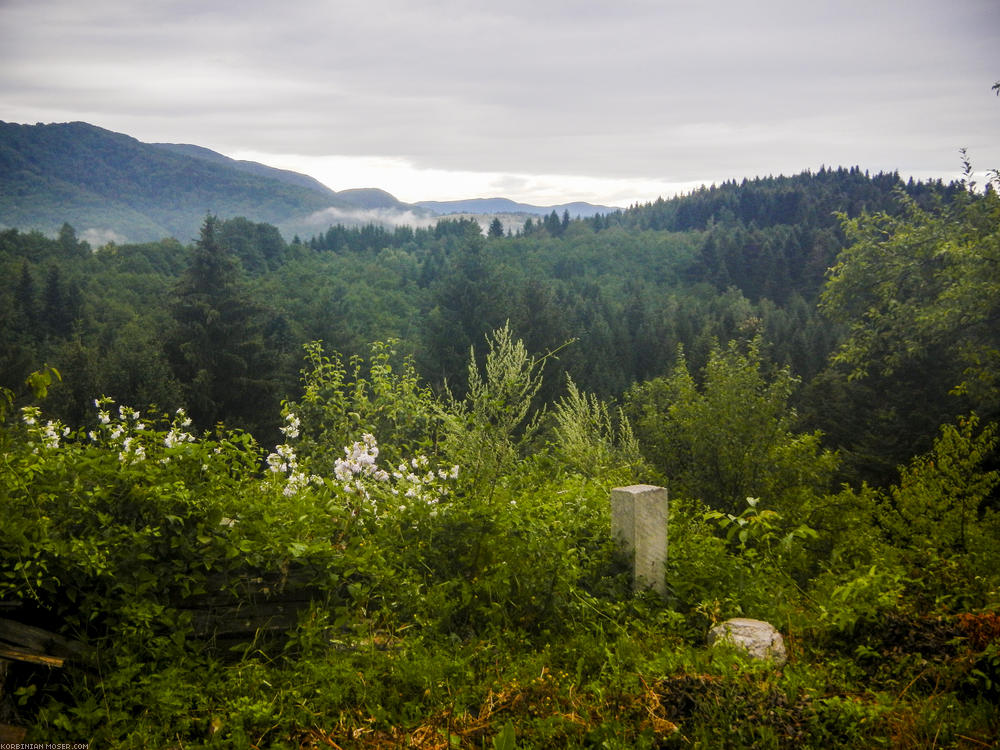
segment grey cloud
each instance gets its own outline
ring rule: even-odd
[[[0,14],[0,118],[83,119],[148,140],[193,142],[224,151],[392,156],[409,160],[419,167],[452,170],[709,180],[843,163],[876,168],[949,169],[957,147],[986,142],[997,130],[1000,108],[988,88],[1000,75],[993,62],[1000,38],[1000,6],[993,0],[804,3],[797,0],[690,2],[471,2],[467,0],[273,3],[256,0],[218,3],[6,0]],[[984,157],[1000,162],[995,143]]]

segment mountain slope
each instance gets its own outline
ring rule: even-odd
[[[134,138],[78,122],[48,125],[22,125],[0,122],[0,225],[53,232],[66,220],[75,226],[82,236],[104,234],[110,239],[141,241],[172,235],[185,242],[196,236],[205,215],[211,212],[225,217],[240,216],[285,227],[310,215],[334,207],[350,209],[354,206],[309,177],[246,162],[238,162],[200,147],[142,143]]]
[[[331,197],[339,195],[337,193],[310,176],[291,171],[276,168],[250,161],[232,159],[204,147],[188,144],[155,143],[150,145],[176,153],[203,159],[218,164],[222,164],[256,176],[264,177],[278,180],[287,184],[315,191]]]

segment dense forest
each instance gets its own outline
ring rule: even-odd
[[[517,233],[464,220],[441,220],[431,228],[342,227],[287,241],[273,225],[208,214],[196,240],[91,247],[66,223],[56,238],[12,229],[0,232],[1,503],[0,615],[59,632],[86,652],[60,669],[13,660],[0,674],[0,723],[28,727],[29,738],[121,747],[792,747],[987,747],[1000,731],[1000,515],[996,422],[1000,416],[1000,204],[994,185],[903,181],[896,175],[827,169],[725,184],[580,220],[557,214],[528,218]],[[632,591],[627,568],[608,536],[608,492],[636,482],[670,489],[668,598]],[[192,597],[236,596],[248,579],[291,590],[305,575],[307,592],[284,630],[226,639],[192,611]],[[784,631],[792,649],[788,665],[767,668],[703,647],[708,626],[735,615],[768,619]]]

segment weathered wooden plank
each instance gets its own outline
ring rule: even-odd
[[[65,662],[63,658],[16,648],[7,646],[0,644],[0,659],[5,659],[48,666],[57,668],[61,668]]]
[[[86,653],[87,647],[81,643],[36,626],[28,625],[15,620],[0,618],[0,640],[13,646],[23,648],[27,650],[51,654],[64,657],[81,656]]]

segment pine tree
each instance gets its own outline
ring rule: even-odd
[[[81,306],[81,295],[79,289],[74,285],[64,283],[59,266],[51,265],[48,270],[42,295],[42,317],[45,331],[50,335],[60,337],[66,337],[71,333],[74,322],[79,315]]]
[[[208,428],[221,421],[228,425],[252,430],[261,428],[260,416],[277,412],[277,404],[266,405],[275,400],[277,363],[264,339],[265,311],[249,299],[239,284],[237,258],[217,239],[218,220],[210,215],[205,220],[189,266],[176,287],[177,298],[172,308],[174,326],[164,346],[174,374],[182,385],[190,414],[200,427]]]
[[[33,331],[37,316],[35,281],[28,262],[22,262],[20,276],[15,291],[15,317],[16,325],[26,333]]]

